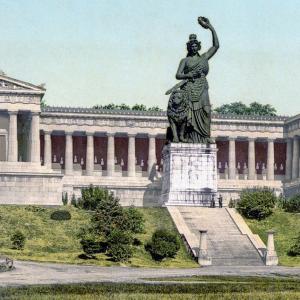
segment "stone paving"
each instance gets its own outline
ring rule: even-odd
[[[143,268],[121,267],[109,267],[85,266],[62,264],[38,263],[32,262],[16,261],[15,264],[16,269],[10,272],[0,273],[0,287],[11,286],[31,285],[36,284],[57,284],[99,282],[136,282],[138,283],[147,282],[146,278],[169,277],[200,275],[221,275],[244,276],[274,276],[278,275],[283,276],[300,276],[300,268],[282,267],[273,267],[257,266],[253,267],[247,266],[243,267],[239,266],[232,266],[228,267],[214,266],[200,268],[186,269],[162,268]]]

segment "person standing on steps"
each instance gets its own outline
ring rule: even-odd
[[[220,194],[218,199],[219,201],[219,208],[222,208],[223,206],[223,199],[221,194]]]

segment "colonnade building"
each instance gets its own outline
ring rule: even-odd
[[[119,197],[123,205],[151,206],[160,204],[161,178],[163,169],[162,150],[165,143],[165,135],[168,122],[165,112],[110,110],[102,110],[89,108],[49,107],[41,108],[41,100],[45,92],[45,88],[1,75],[0,80],[0,203],[38,204],[53,205],[61,204],[62,193],[68,193],[69,200],[72,195],[79,196],[81,188],[92,184],[110,189]],[[243,188],[268,187],[279,193],[290,195],[297,193],[300,189],[299,168],[299,155],[300,115],[286,117],[222,115],[214,114],[212,118],[212,136],[216,141],[217,147],[218,189],[227,203],[230,198],[236,199]]]

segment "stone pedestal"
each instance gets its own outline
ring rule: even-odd
[[[277,266],[278,264],[278,257],[275,249],[274,240],[274,233],[276,233],[272,230],[268,230],[270,231],[267,231],[268,236],[267,247],[266,255],[265,260],[265,264],[268,266]]]
[[[212,264],[212,260],[210,256],[209,258],[207,247],[207,230],[201,230],[199,231],[200,235],[199,246],[198,261],[199,265],[203,266],[207,266]]]
[[[166,205],[180,205],[203,206],[211,206],[212,200],[216,195],[217,191],[217,149],[215,144],[208,145],[204,144],[171,143],[165,146],[163,150],[163,167],[162,188],[161,201]]]

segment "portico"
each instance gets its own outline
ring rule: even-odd
[[[50,189],[56,190],[56,204],[61,202],[57,194],[63,192],[79,195],[81,188],[92,184],[109,188],[118,195],[124,205],[161,205],[156,201],[159,197],[162,172],[162,150],[165,143],[165,135],[168,124],[165,112],[124,111],[118,110],[100,110],[88,108],[45,107],[41,111],[40,102],[45,92],[44,88],[19,81],[3,75],[0,79],[0,147],[2,154],[0,158],[0,178],[6,178],[12,172],[16,178],[22,178],[15,172],[22,172],[24,181],[22,188],[25,192],[25,182],[34,175],[44,179],[47,173],[56,182]],[[279,193],[283,192],[283,188],[289,193],[300,191],[299,160],[299,139],[300,133],[299,122],[300,116],[291,117],[235,116],[212,114],[212,136],[217,142],[218,191],[222,193],[224,200],[237,197],[241,189],[262,186],[267,186]],[[47,194],[49,180],[45,178],[43,185]],[[2,184],[0,191],[8,191],[8,185]]]

